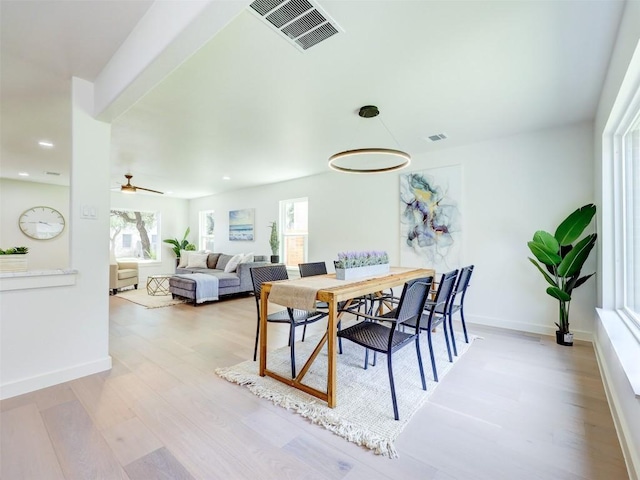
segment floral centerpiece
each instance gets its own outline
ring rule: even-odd
[[[336,278],[343,280],[366,277],[388,273],[389,269],[389,261],[388,254],[383,251],[374,251],[352,252],[344,252],[338,253],[338,260],[334,262],[336,273]]]

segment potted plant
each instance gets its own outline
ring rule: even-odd
[[[23,272],[27,271],[27,260],[26,255],[28,252],[28,247],[20,246],[22,247],[13,247],[6,249],[0,249],[0,272]]]
[[[556,340],[559,345],[573,345],[573,336],[569,328],[569,314],[572,291],[586,282],[595,272],[581,277],[581,270],[596,241],[597,233],[590,234],[578,241],[579,238],[590,223],[596,212],[596,205],[588,204],[576,210],[567,217],[557,228],[554,235],[542,230],[535,232],[532,241],[528,242],[529,248],[538,261],[528,257],[550,285],[545,292],[559,301],[559,318],[557,324]]]
[[[270,225],[271,230],[269,243],[271,248],[272,254],[270,259],[272,263],[279,263],[279,238],[278,233],[277,224],[274,220]]]
[[[172,249],[176,255],[177,259],[180,260],[181,250],[194,251],[196,250],[196,246],[188,241],[187,238],[190,232],[189,226],[186,230],[182,240],[178,240],[177,238],[173,239],[164,239],[163,242],[173,245]]]
[[[342,280],[346,280],[384,274],[389,272],[389,263],[388,254],[383,251],[367,251],[363,252],[346,252],[338,253],[338,260],[334,262],[336,273],[336,278]]]

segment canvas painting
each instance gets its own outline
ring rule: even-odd
[[[461,213],[462,181],[461,165],[431,169],[400,175],[400,232],[401,238],[400,253],[402,266],[434,268],[438,274],[458,268],[461,264],[462,242],[462,217]]]
[[[229,211],[229,241],[254,241],[254,216],[255,209],[243,209],[239,210]]]

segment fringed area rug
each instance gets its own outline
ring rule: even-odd
[[[149,309],[166,307],[179,304],[185,303],[188,301],[184,299],[172,299],[172,295],[155,295],[157,296],[148,295],[146,288],[138,286],[140,287],[137,289],[131,289],[119,291],[116,296],[137,304],[144,306]]]
[[[259,377],[258,372],[259,364],[250,360],[231,367],[216,369],[216,373],[224,379],[247,387],[257,396],[269,399],[275,404],[294,411],[313,422],[356,444],[372,449],[375,453],[395,458],[397,454],[394,442],[418,409],[422,407],[438,385],[433,379],[426,332],[421,337],[421,349],[427,386],[427,391],[422,390],[415,346],[410,344],[393,355],[393,369],[400,421],[394,420],[387,366],[386,355],[378,354],[376,366],[369,366],[367,370],[363,370],[365,349],[351,342],[343,341],[343,355],[338,354],[337,373],[337,406],[331,410],[323,401],[268,377]],[[449,362],[442,329],[432,335],[439,379],[443,383],[447,374],[469,347],[461,333],[456,333],[458,352],[458,357],[453,357],[454,363]],[[326,392],[327,357],[326,345],[304,378],[304,383]],[[283,347],[268,353],[268,368],[290,379],[291,373],[289,347]],[[317,343],[319,338],[309,338],[304,342],[296,342],[296,364],[299,372]],[[371,352],[369,358],[371,363],[373,356]]]

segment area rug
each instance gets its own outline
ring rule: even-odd
[[[471,345],[464,343],[462,334],[457,334],[458,357],[454,357],[454,363],[449,362],[442,330],[433,334],[434,350],[440,383],[433,380],[426,335],[421,334],[421,348],[428,391],[422,390],[415,348],[412,344],[395,353],[393,357],[394,377],[400,420],[394,420],[388,375],[386,355],[378,354],[377,365],[364,370],[364,348],[347,341],[343,341],[343,355],[338,355],[337,376],[337,406],[331,410],[323,401],[268,377],[259,377],[258,372],[258,362],[248,361],[229,367],[216,369],[216,373],[224,379],[247,387],[257,396],[271,400],[275,404],[294,411],[313,422],[356,444],[367,447],[377,453],[394,459],[398,455],[393,443],[417,411],[422,407],[439,384],[446,380],[446,375]],[[304,383],[326,392],[327,353],[326,345],[304,378]],[[268,369],[290,378],[291,373],[288,346],[269,352],[268,359]],[[311,338],[304,342],[296,342],[296,365],[301,369],[319,339]]]
[[[120,290],[116,296],[137,304],[144,306],[149,309],[166,307],[179,304],[185,303],[188,301],[184,299],[173,299],[171,295],[159,295],[153,296],[148,294],[145,288],[139,288],[137,289],[130,289],[121,291]]]

